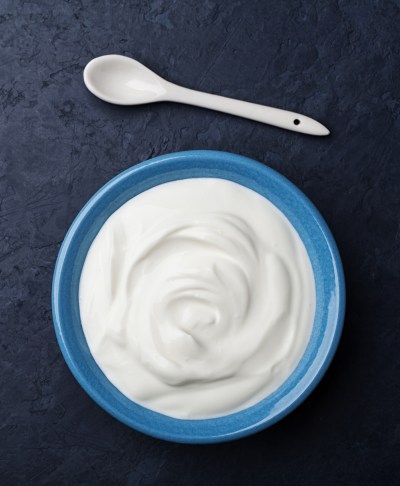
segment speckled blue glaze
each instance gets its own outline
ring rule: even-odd
[[[316,209],[300,190],[278,173],[248,158],[224,152],[208,151],[189,151],[160,156],[137,165],[123,172],[100,189],[83,208],[69,229],[60,250],[54,273],[52,298],[53,316],[57,338],[66,362],[79,383],[96,402],[113,416],[127,425],[149,435],[170,441],[192,443],[208,443],[232,440],[252,434],[271,425],[289,413],[303,401],[319,382],[330,363],[338,344],[343,324],[345,305],[345,287],[341,261],[333,238],[326,224]],[[317,305],[312,334],[304,355],[296,369],[279,389],[257,404],[243,411],[215,419],[199,420],[183,420],[171,418],[139,406],[120,393],[107,379],[95,362],[86,343],[80,320],[78,296],[80,274],[88,249],[103,224],[114,211],[134,196],[154,186],[170,181],[194,177],[213,177],[227,179],[243,185],[261,194],[277,206],[288,218],[297,230],[305,245],[310,257],[315,277]]]

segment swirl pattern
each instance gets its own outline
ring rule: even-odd
[[[219,415],[248,406],[277,388],[291,372],[301,357],[311,331],[315,300],[311,267],[304,248],[296,232],[282,214],[265,199],[249,190],[228,181],[197,179],[166,184],[150,190],[131,200],[110,217],[91,246],[82,274],[80,292],[82,325],[92,354],[109,379],[130,398],[148,407],[171,416],[200,418]],[[219,196],[212,195],[216,185]],[[191,185],[190,192],[181,182]],[[267,225],[260,228],[258,220]]]

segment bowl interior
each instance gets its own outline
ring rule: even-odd
[[[310,393],[322,376],[335,352],[341,331],[344,313],[344,279],[339,255],[331,234],[319,213],[302,192],[278,173],[250,159],[229,153],[208,151],[191,151],[161,156],[130,168],[113,179],[97,192],[81,210],[68,232],[60,250],[54,274],[52,299],[54,324],[59,344],[65,359],[72,372],[81,385],[95,401],[112,415],[129,426],[155,437],[180,442],[202,443],[226,441],[248,435],[274,423],[293,409]],[[202,420],[187,420],[175,419],[149,410],[129,400],[110,383],[93,359],[86,342],[81,325],[78,298],[80,274],[90,245],[107,218],[124,203],[136,195],[154,186],[174,180],[196,177],[211,177],[227,179],[243,185],[266,197],[284,213],[296,229],[304,243],[311,261],[316,285],[316,312],[311,338],[304,354],[296,369],[279,389],[257,404],[243,411],[218,418]]]

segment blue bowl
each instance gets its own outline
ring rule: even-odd
[[[110,414],[127,425],[151,436],[171,441],[186,443],[212,443],[232,440],[252,434],[273,424],[289,413],[307,397],[320,380],[327,369],[337,347],[343,324],[345,305],[345,286],[341,262],[335,242],[326,224],[317,210],[302,192],[280,174],[250,159],[229,153],[213,151],[188,151],[161,156],[139,164],[121,173],[105,185],[91,198],[78,215],[69,230],[60,249],[54,273],[52,295],[53,320],[58,341],[65,359],[74,376],[89,395]],[[172,418],[145,408],[128,399],[109,382],[94,360],[90,352],[81,326],[78,297],[80,275],[86,255],[93,240],[108,217],[123,204],[136,195],[157,185],[174,180],[198,177],[210,177],[227,179],[243,185],[257,192],[268,199],[284,213],[296,229],[305,244],[312,264],[316,287],[316,311],[311,338],[304,354],[297,367],[279,389],[255,405],[242,411],[218,418],[199,420],[184,420]]]

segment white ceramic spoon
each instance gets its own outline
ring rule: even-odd
[[[119,55],[106,55],[94,59],[87,64],[84,71],[84,81],[87,87],[94,95],[107,102],[120,105],[133,105],[164,101],[170,101],[193,105],[223,112],[294,131],[312,135],[323,136],[330,134],[328,129],[319,122],[303,115],[288,111],[192,90],[176,85],[165,80],[134,59]]]

